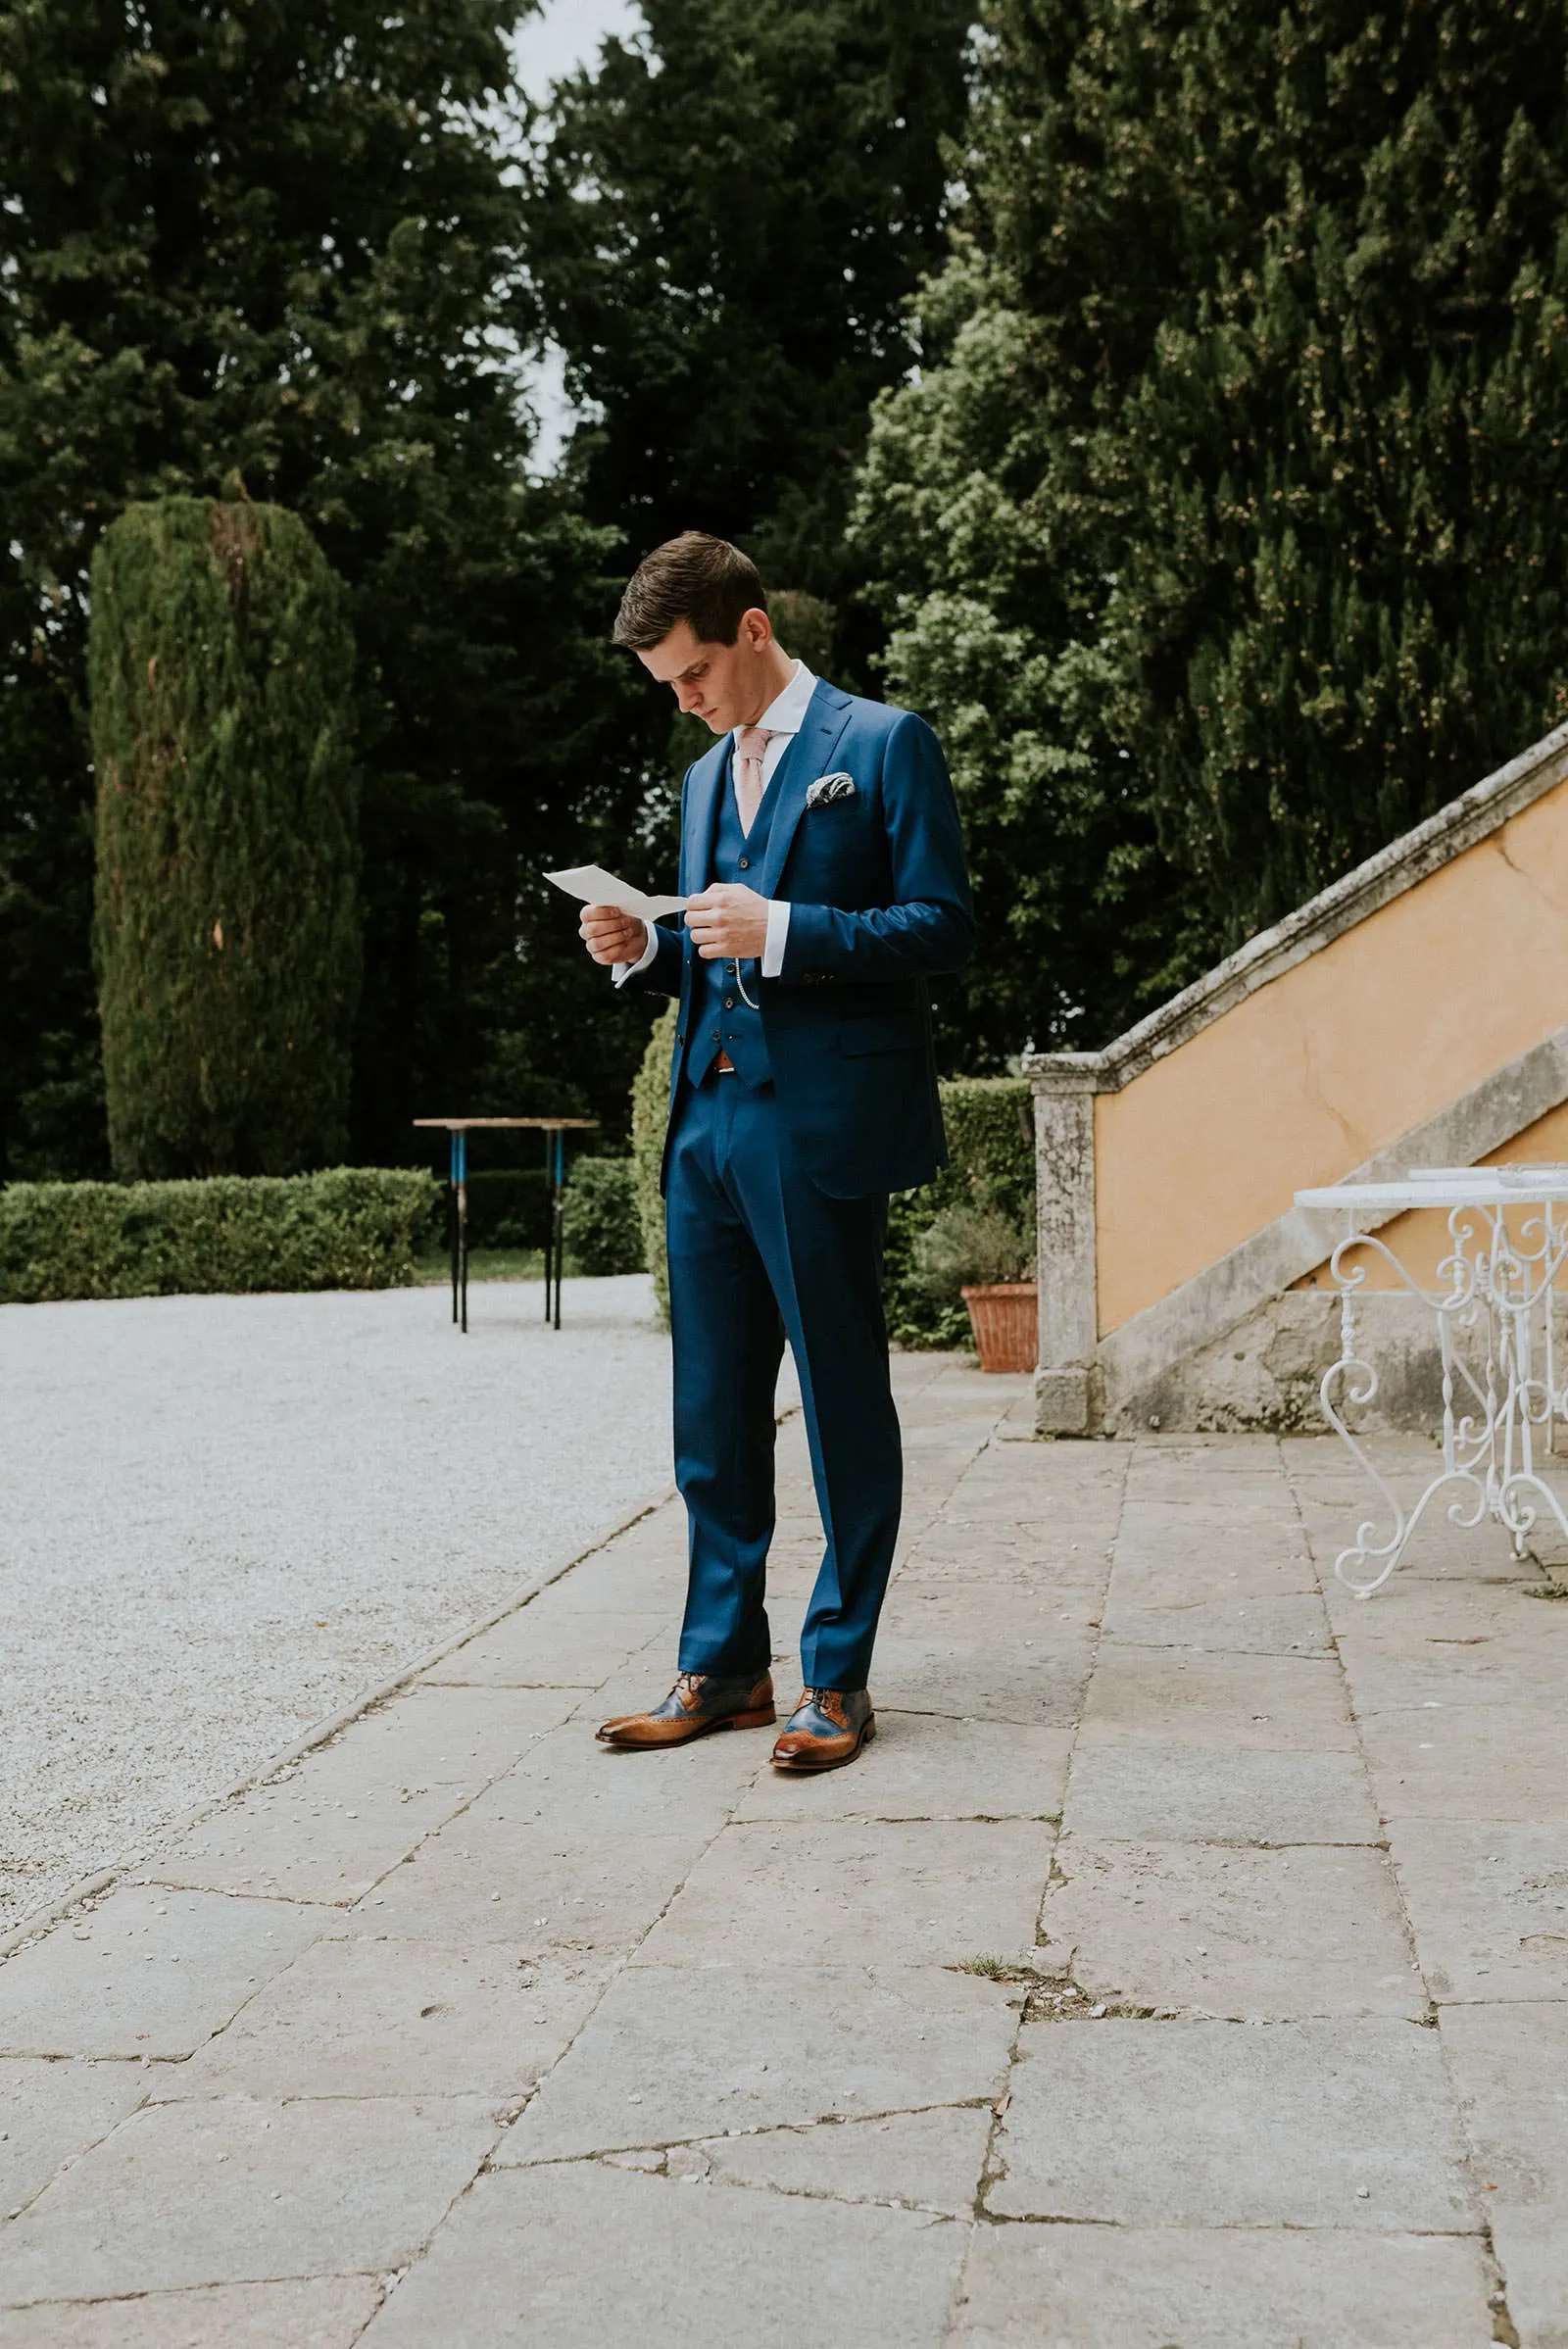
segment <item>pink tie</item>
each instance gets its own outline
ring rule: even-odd
[[[775,731],[755,725],[740,728],[737,742],[736,784],[737,806],[743,832],[750,833],[763,794],[763,761],[765,750]]]

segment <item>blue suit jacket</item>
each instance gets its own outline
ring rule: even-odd
[[[853,1198],[905,1189],[928,1180],[947,1157],[931,1037],[927,980],[964,965],[973,951],[975,929],[956,800],[940,744],[922,718],[817,683],[803,725],[777,769],[770,833],[756,887],[765,898],[789,900],[792,907],[782,973],[757,990],[778,1100],[811,1179],[829,1196]],[[710,882],[721,793],[730,787],[732,737],[727,736],[687,771],[683,789],[679,894],[694,895]],[[696,949],[686,927],[661,923],[655,959],[630,983],[682,1001],[671,1081],[672,1106],[689,1016]],[[857,793],[808,809],[808,789],[819,776],[841,770],[854,778]]]

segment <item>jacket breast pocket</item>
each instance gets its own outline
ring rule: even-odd
[[[924,1049],[926,1025],[918,1013],[877,1013],[844,1018],[838,1025],[840,1053],[852,1056]]]

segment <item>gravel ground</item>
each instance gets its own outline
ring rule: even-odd
[[[89,1873],[134,1855],[165,1826],[580,1547],[669,1481],[668,1344],[654,1326],[650,1283],[637,1278],[566,1283],[563,1332],[545,1329],[538,1286],[489,1283],[470,1292],[470,1337],[453,1331],[445,1291],[159,1299],[0,1308],[0,1931]]]

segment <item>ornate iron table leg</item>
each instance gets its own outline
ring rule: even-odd
[[[1374,1485],[1388,1512],[1391,1529],[1381,1541],[1377,1519],[1364,1520],[1336,1561],[1336,1576],[1359,1597],[1369,1597],[1394,1573],[1430,1503],[1446,1488],[1456,1489],[1446,1512],[1450,1523],[1469,1531],[1490,1516],[1505,1529],[1519,1557],[1544,1506],[1568,1538],[1568,1514],[1536,1467],[1534,1430],[1564,1411],[1568,1398],[1555,1391],[1551,1316],[1554,1282],[1568,1252],[1568,1238],[1554,1230],[1549,1211],[1525,1226],[1542,1234],[1540,1248],[1512,1242],[1501,1207],[1453,1207],[1448,1218],[1453,1250],[1438,1269],[1449,1288],[1437,1294],[1420,1290],[1385,1243],[1368,1234],[1349,1234],[1335,1249],[1329,1263],[1341,1296],[1341,1352],[1319,1385],[1323,1413]],[[1410,1296],[1420,1298],[1436,1315],[1443,1371],[1443,1467],[1406,1513],[1335,1404],[1367,1404],[1378,1393],[1377,1371],[1357,1350],[1354,1304],[1367,1274],[1346,1260],[1354,1250],[1381,1256]],[[1484,1360],[1473,1369],[1455,1343],[1455,1331],[1476,1333],[1484,1338]],[[1534,1319],[1538,1308],[1545,1315],[1544,1379],[1535,1374]],[[1359,1579],[1355,1570],[1376,1565],[1372,1579]],[[1477,1216],[1487,1227],[1478,1246]]]

